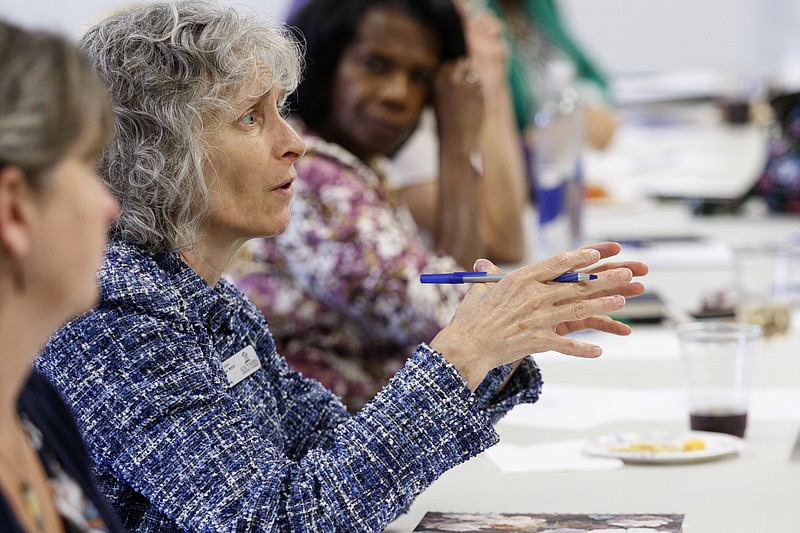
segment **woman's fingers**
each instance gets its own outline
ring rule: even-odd
[[[597,273],[618,268],[627,268],[632,271],[634,276],[638,277],[646,275],[649,271],[649,267],[644,263],[636,261],[625,261],[623,262],[607,262],[593,266],[592,268],[586,270],[587,273]]]
[[[473,271],[478,272],[486,272],[492,274],[502,273],[502,270],[489,260],[484,258],[480,258],[475,261],[473,267]]]
[[[552,280],[562,274],[591,266],[602,258],[601,252],[593,248],[581,248],[581,249],[560,253],[540,263],[526,267],[514,272],[521,272],[532,276],[536,281],[543,282],[547,282]]]
[[[466,294],[461,304],[471,305],[474,300],[485,297],[486,293],[492,289],[493,283],[475,283]],[[490,261],[482,258],[475,261],[473,267],[473,271],[478,272],[485,272],[488,274],[497,274],[502,273],[502,270]]]
[[[628,325],[604,315],[596,315],[582,320],[565,322],[558,325],[555,330],[558,335],[565,335],[587,330],[594,330],[616,335],[625,336],[630,334],[632,330]]]
[[[580,341],[571,337],[556,336],[553,337],[551,350],[567,355],[584,358],[594,358],[599,357],[602,353],[602,348],[597,345]]]
[[[643,294],[645,290],[645,286],[641,283],[637,282],[631,282],[623,287],[621,294],[626,298],[632,298]]]
[[[596,280],[584,282],[587,285],[571,287],[573,294],[566,297],[565,300],[572,300],[578,298],[593,298],[610,295],[619,294],[627,298],[633,298],[641,295],[644,291],[645,287],[642,283],[633,281],[625,273],[630,271],[626,269],[610,271],[608,276],[604,273]],[[601,280],[607,283],[597,283]]]
[[[530,274],[538,281],[545,282],[550,281],[562,274],[579,270],[589,273],[599,273],[624,268],[630,270],[633,276],[645,276],[649,270],[646,264],[636,261],[613,262],[609,263],[597,264],[601,260],[618,254],[622,247],[616,242],[602,242],[586,245],[576,250],[560,253],[540,263],[522,268],[518,271]]]
[[[591,329],[618,335],[630,334],[630,327],[605,316],[624,307],[626,298],[638,296],[645,287],[632,279],[647,272],[647,266],[639,262],[618,262],[602,267],[596,264],[602,259],[616,255],[622,247],[610,242],[590,245],[573,251],[561,253],[540,263],[515,270],[498,282],[475,284],[467,294],[448,327],[432,340],[431,346],[444,354],[472,386],[476,386],[490,368],[519,359],[527,354],[551,350],[578,357],[598,357],[602,352],[600,347],[566,335],[582,330]],[[575,283],[552,283],[553,279],[564,273],[573,271],[597,272],[598,279]],[[482,258],[475,263],[473,270],[500,274],[500,268]]]
[[[633,297],[639,295],[644,290],[644,286],[638,282],[632,283],[633,272],[626,268],[621,268],[599,273],[597,279],[583,282],[571,283],[554,283],[549,285],[559,285],[552,294],[557,305],[578,301],[613,295],[621,295],[625,297]]]
[[[622,248],[620,244],[615,242],[600,242],[596,243],[591,243],[583,246],[578,249],[593,249],[598,251],[603,259],[616,255],[620,252]]]
[[[553,316],[558,323],[578,321],[584,320],[597,315],[604,315],[623,308],[625,304],[625,298],[620,295],[611,295],[565,303],[556,307]]]

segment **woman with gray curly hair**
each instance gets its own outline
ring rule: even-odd
[[[225,7],[192,1],[148,4],[123,11],[99,23],[83,38],[83,46],[110,90],[119,122],[113,147],[104,155],[101,172],[123,207],[101,274],[102,301],[92,312],[73,321],[52,338],[36,365],[55,383],[74,412],[91,451],[99,483],[130,529],[137,531],[380,531],[442,472],[474,456],[498,440],[492,424],[517,403],[536,401],[542,384],[537,366],[526,354],[549,350],[582,357],[597,357],[601,348],[564,336],[587,327],[624,335],[631,329],[604,316],[644,289],[631,278],[647,269],[640,263],[599,265],[596,280],[572,285],[547,282],[565,271],[587,267],[619,251],[619,244],[602,242],[508,274],[500,283],[472,287],[452,322],[428,344],[422,343],[382,392],[354,417],[330,391],[291,370],[276,349],[263,316],[221,273],[246,239],[281,234],[289,224],[294,164],[306,147],[282,116],[283,101],[297,83],[301,62],[298,44],[285,31]],[[488,260],[478,260],[477,270],[499,272]]]
[[[209,146],[203,130],[231,113],[231,97],[260,96],[236,94],[247,84],[253,84],[255,92],[267,93],[271,85],[282,100],[298,85],[301,69],[298,46],[279,28],[271,28],[237,17],[230,13],[211,24],[215,13],[202,4],[162,5],[146,9],[124,12],[88,32],[83,39],[83,44],[111,91],[118,119],[118,135],[102,158],[100,170],[112,191],[123,201],[123,212],[114,227],[114,235],[152,253],[186,250],[196,243],[203,217],[210,207],[209,156],[217,147]],[[294,149],[298,156],[305,150],[296,140]],[[177,47],[176,38],[192,39]],[[147,34],[137,32],[137,28],[147,29]]]

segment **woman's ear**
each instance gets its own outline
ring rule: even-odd
[[[29,251],[31,239],[31,216],[33,207],[32,200],[32,192],[23,172],[20,168],[12,165],[0,166],[0,249],[9,257],[22,257]]]

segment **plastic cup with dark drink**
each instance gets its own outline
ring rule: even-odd
[[[677,326],[688,385],[688,400],[691,430],[719,432],[744,437],[757,348],[762,335],[761,326],[736,322],[691,322]]]

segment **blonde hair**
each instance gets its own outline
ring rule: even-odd
[[[45,32],[24,30],[0,20],[0,165],[13,165],[21,168],[31,183],[40,187],[48,169],[56,165],[89,128],[99,124],[101,133],[99,151],[113,133],[113,115],[106,90],[84,55],[69,41],[59,36]]]

